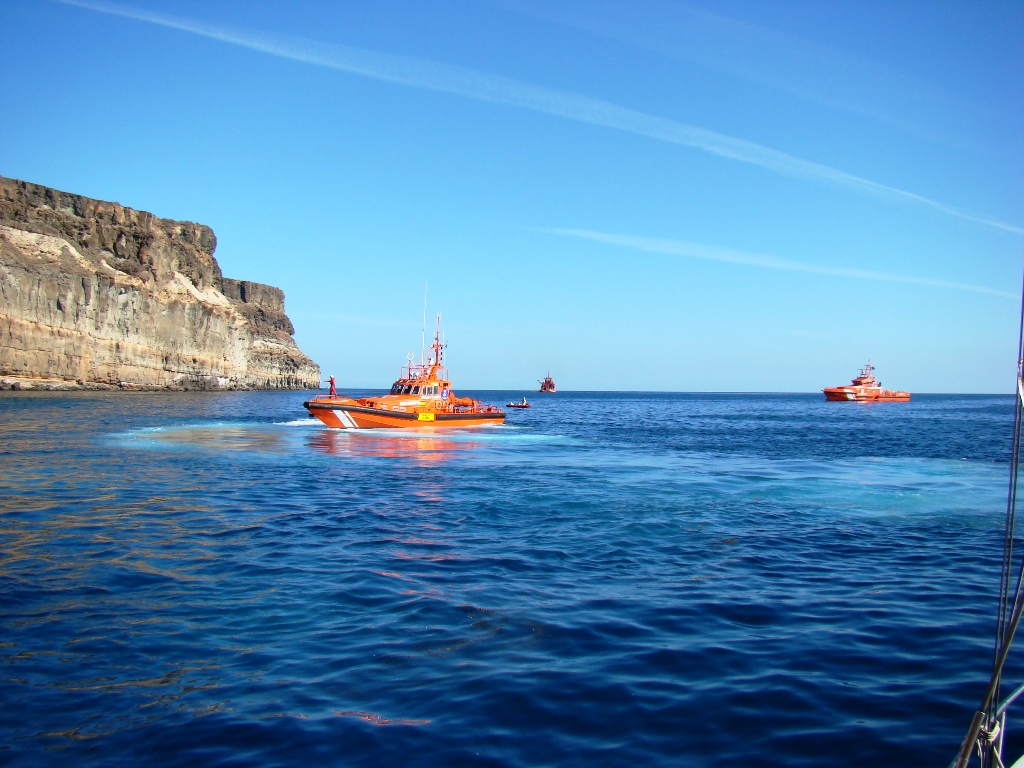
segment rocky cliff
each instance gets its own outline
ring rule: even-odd
[[[224,278],[213,255],[217,239],[209,226],[158,218],[148,213],[0,176],[0,376],[105,385],[180,388],[248,388],[271,389],[318,388],[320,368],[299,350],[292,337],[294,329],[284,310],[284,293],[270,286]]]

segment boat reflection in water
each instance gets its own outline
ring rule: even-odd
[[[480,442],[469,440],[456,440],[443,436],[423,432],[411,433],[405,432],[400,436],[384,431],[361,431],[357,434],[350,431],[320,429],[310,437],[309,446],[315,450],[329,455],[364,458],[394,458],[409,459],[424,464],[433,464],[453,458],[455,454],[476,450],[483,446]]]

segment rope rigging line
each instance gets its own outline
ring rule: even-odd
[[[1003,545],[1003,554],[992,674],[980,707],[976,712],[954,764],[955,768],[965,768],[976,747],[983,767],[1001,768],[1002,731],[1004,731],[1005,706],[999,706],[1002,673],[1011,645],[1024,613],[1024,560],[1022,560],[1011,597],[1010,587],[1013,569],[1013,549],[1018,478],[1024,410],[1024,320],[1024,285],[1022,295],[1017,363],[1014,431]]]

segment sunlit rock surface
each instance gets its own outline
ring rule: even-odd
[[[158,218],[149,213],[0,176],[0,376],[13,380],[41,380],[78,386],[101,385],[127,387],[296,389],[319,387],[320,368],[299,350],[292,336],[294,329],[284,310],[284,293],[275,287],[224,278],[214,257],[216,238],[209,226]]]

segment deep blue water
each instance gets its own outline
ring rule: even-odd
[[[533,410],[511,413],[506,426],[458,433],[352,433],[329,430],[304,416],[303,393],[2,393],[0,402],[0,763],[9,765],[700,766],[946,766],[982,694],[990,662],[1012,423],[1011,397],[916,396],[911,404],[828,404],[818,395],[684,395],[577,393],[532,396]],[[1024,716],[1010,722],[1010,752],[1024,751]],[[1024,665],[1014,660],[1006,684],[1024,682]],[[523,393],[479,393],[500,403]]]

